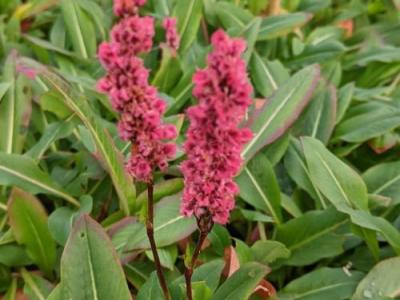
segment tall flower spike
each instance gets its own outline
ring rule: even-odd
[[[162,25],[166,32],[166,45],[171,49],[176,52],[178,50],[180,42],[180,38],[176,28],[177,24],[177,19],[172,17],[168,17],[163,20],[163,21]]]
[[[119,133],[121,138],[132,143],[131,157],[127,164],[127,168],[130,174],[140,181],[148,182],[152,180],[152,171],[157,167],[164,170],[168,165],[167,161],[175,156],[175,144],[166,142],[166,140],[175,138],[177,133],[174,126],[163,124],[161,119],[167,104],[159,97],[157,89],[148,83],[149,72],[146,68],[142,59],[136,56],[141,53],[146,53],[151,50],[154,33],[154,19],[150,17],[142,17],[135,15],[137,7],[144,4],[144,0],[117,0],[115,4],[116,14],[124,17],[111,31],[111,41],[103,43],[99,46],[98,54],[100,61],[107,72],[106,76],[99,80],[98,85],[99,90],[108,94],[111,100],[112,105],[120,114],[120,119],[118,125]]]
[[[181,168],[185,178],[185,185],[181,210],[184,215],[188,216],[195,215],[198,219],[205,214],[211,214],[213,221],[222,224],[227,223],[230,211],[234,208],[234,197],[239,191],[233,179],[240,169],[242,161],[241,152],[243,145],[251,139],[252,133],[248,128],[238,128],[243,119],[248,107],[252,102],[251,96],[252,88],[247,77],[245,61],[240,57],[246,46],[245,42],[241,39],[233,39],[220,29],[212,35],[213,52],[207,58],[208,67],[195,73],[193,80],[195,84],[193,94],[199,101],[198,105],[190,108],[187,113],[190,120],[190,125],[187,135],[187,140],[184,146],[188,159],[182,163]]]

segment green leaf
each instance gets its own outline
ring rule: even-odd
[[[397,298],[400,294],[400,274],[398,271],[400,268],[400,257],[396,257],[388,259],[382,261],[376,265],[372,269],[359,284],[353,297],[352,300],[384,299],[384,297]]]
[[[172,51],[172,50],[167,47],[162,47],[162,57],[161,61],[160,66],[152,82],[153,85],[159,88],[159,90],[165,93],[170,92],[171,88],[174,88],[182,72],[181,73],[180,61]]]
[[[26,269],[22,268],[21,271],[22,278],[23,278],[25,283],[24,288],[24,294],[30,298],[28,299],[35,300],[45,300],[52,290],[53,289],[53,285],[48,281],[39,276],[33,274],[28,272]]]
[[[310,136],[318,139],[325,144],[327,144],[333,131],[336,120],[336,108],[337,104],[336,89],[333,85],[323,81],[319,85],[319,87],[306,110],[294,129],[296,136]]]
[[[28,156],[35,160],[40,160],[45,153],[52,144],[57,140],[69,136],[75,128],[75,123],[73,119],[68,119],[61,122],[54,122],[48,125],[45,129],[38,142],[24,154]]]
[[[196,223],[194,218],[187,218],[180,214],[180,209],[181,195],[179,194],[165,198],[155,205],[154,210],[154,233],[156,242],[158,247],[167,246],[188,236],[196,229]],[[117,251],[129,251],[137,249],[150,249],[149,244],[144,224],[131,219],[132,218],[124,218],[121,222],[116,232],[112,235],[112,239]]]
[[[130,209],[135,207],[135,187],[130,176],[129,176],[124,167],[122,154],[116,148],[114,142],[109,133],[104,127],[102,122],[89,105],[86,99],[82,98],[82,96],[76,93],[66,81],[62,77],[43,66],[29,59],[21,59],[21,64],[29,68],[34,68],[45,81],[49,88],[58,92],[64,100],[66,105],[78,116],[90,132],[96,145],[96,153],[100,158],[110,176],[119,197],[120,207],[126,215],[129,215]]]
[[[334,233],[338,228],[346,223],[348,219],[344,214],[337,212],[334,208],[330,208],[322,211],[314,211],[308,212],[297,218],[293,219],[278,227],[276,235],[276,240],[284,244],[291,252],[290,258],[283,263],[296,266],[309,265],[323,258],[336,256],[343,252],[343,248],[344,238]]]
[[[33,194],[43,193],[57,196],[77,206],[80,205],[78,201],[69,195],[51,179],[49,175],[38,168],[34,160],[28,157],[20,155],[0,153],[0,184],[8,186],[17,186]]]
[[[225,29],[231,29],[233,28],[237,30],[243,30],[246,26],[253,18],[252,14],[248,11],[237,6],[232,3],[224,2],[223,1],[215,3],[214,9],[216,13],[218,18],[222,24]]]
[[[327,198],[330,201],[337,207],[346,206],[366,210],[368,209],[368,198],[366,185],[356,171],[348,166],[327,150],[321,142],[311,137],[303,137],[301,141],[311,178],[314,183]]]
[[[124,274],[116,253],[107,235],[99,224],[97,223],[87,215],[82,215],[75,223],[63,253],[61,261],[61,282],[64,290],[70,297],[70,299],[96,299],[100,300],[117,299],[132,299],[126,282]]]
[[[2,87],[1,92],[4,96],[0,104],[0,131],[2,136],[0,139],[0,151],[8,153],[21,153],[23,149],[23,145],[26,133],[29,126],[32,107],[31,106],[31,90],[25,77],[26,76],[16,74],[16,56],[14,52],[12,52],[5,61],[3,79],[6,83]]]
[[[75,0],[61,0],[60,5],[64,21],[67,31],[69,37],[73,46],[75,52],[80,56],[85,59],[90,57],[94,57],[96,53],[96,36],[94,27],[90,19]]]
[[[242,152],[243,157],[248,160],[263,147],[271,143],[281,136],[295,121],[309,101],[319,78],[319,66],[313,65],[298,72],[283,84],[263,107],[253,113],[250,117],[250,126],[254,134],[253,138],[244,148]]]
[[[300,142],[296,139],[292,138],[287,152],[285,156],[284,161],[285,168],[290,176],[296,183],[299,187],[307,192],[316,202],[316,208],[326,207],[325,201],[319,190],[315,187],[313,182],[311,180],[310,174],[308,170],[304,155],[301,146]]]
[[[255,260],[261,263],[268,265],[274,262],[278,259],[286,259],[290,257],[291,253],[289,249],[287,249],[285,245],[279,242],[271,240],[265,241],[259,240],[254,243],[251,247],[251,251]]]
[[[242,56],[246,63],[249,61],[253,53],[255,46],[260,27],[261,21],[261,17],[257,17],[252,20],[252,21],[248,23],[244,29],[240,31],[238,36],[239,36],[245,39],[247,46],[247,48],[245,52]]]
[[[292,281],[284,287],[278,295],[280,300],[318,300],[322,299],[327,300],[342,300],[349,299],[352,295],[359,281],[360,281],[364,274],[356,271],[352,271],[348,274],[344,272],[342,268],[321,268],[304,275]]]
[[[343,118],[351,103],[354,91],[354,83],[349,83],[340,88],[340,89],[338,93],[338,101],[336,119],[336,123],[339,123]]]
[[[157,277],[156,272],[153,272],[150,277],[147,281],[140,289],[136,299],[139,300],[157,300],[162,299],[164,298],[163,293],[161,288]]]
[[[345,119],[337,126],[336,131],[335,138],[343,140],[348,142],[359,143],[381,135],[394,129],[400,126],[400,106],[388,104],[375,101],[377,102],[369,102],[358,106],[348,112],[351,116]]]
[[[312,17],[312,14],[308,13],[297,13],[289,14],[285,14],[274,16],[270,16],[263,19],[258,37],[258,40],[268,40],[276,38],[282,36],[286,35],[290,32],[296,28],[300,27],[307,23]]]
[[[286,65],[291,68],[295,68],[315,63],[323,63],[327,61],[336,59],[347,49],[341,42],[337,41],[328,41],[328,42],[315,45],[307,45],[303,51],[298,55],[295,56],[288,61],[287,61]]]
[[[211,299],[214,300],[226,299],[235,300],[244,300],[249,299],[255,288],[258,284],[269,272],[269,268],[263,265],[254,262],[250,262],[245,264],[223,283],[217,290]]]
[[[368,191],[372,194],[376,194],[392,198],[393,204],[400,204],[400,161],[395,161],[376,165],[367,170],[362,176],[368,188]]]
[[[370,246],[373,245],[370,240],[371,236],[368,230],[373,230],[381,233],[397,253],[400,253],[400,233],[385,219],[371,215],[368,211],[368,198],[366,186],[359,175],[355,171],[338,159],[324,147],[322,143],[310,137],[304,137],[302,141],[304,152],[312,181],[333,205],[340,211],[349,215],[351,219],[352,223],[366,229],[366,240]]]
[[[162,198],[176,194],[182,190],[184,185],[183,180],[182,178],[173,178],[175,179],[166,180],[161,182],[154,185],[154,189],[153,200],[156,202]],[[145,191],[140,194],[137,198],[137,204],[138,206],[142,205],[147,201],[148,197],[148,194],[146,189]]]
[[[212,293],[217,289],[220,279],[221,274],[225,265],[224,260],[216,259],[209,262],[203,264],[195,269],[192,278],[192,283],[197,283],[201,282],[205,284],[209,288]],[[170,291],[171,293],[172,299],[179,299],[179,296],[186,287],[185,283],[185,279],[183,275],[173,281],[170,287]]]
[[[56,246],[50,235],[47,225],[47,214],[43,206],[36,198],[29,194],[17,189],[13,189],[8,205],[8,212],[10,220],[10,224],[14,235],[19,243],[25,245],[28,254],[37,265],[50,277],[56,260]]]
[[[202,14],[203,2],[200,0],[178,0],[175,5],[174,10],[172,15],[177,18],[177,26],[178,32],[181,38],[180,42],[179,53],[185,53],[191,45],[195,39],[197,32],[199,28]]]
[[[240,188],[240,196],[247,202],[259,209],[261,209],[271,214],[276,224],[282,224],[282,217],[280,205],[281,200],[280,197],[280,189],[273,169],[269,161],[263,153],[259,153],[255,157],[251,159],[243,169],[240,175],[236,179],[237,182]]]
[[[272,95],[278,88],[282,84],[290,77],[288,72],[282,64],[278,60],[274,61],[266,61],[261,58],[257,52],[254,52],[251,59],[249,68],[251,77],[257,91],[264,97],[268,97]]]

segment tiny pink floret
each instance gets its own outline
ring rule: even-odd
[[[150,17],[141,17],[136,15],[137,9],[133,10],[132,7],[138,7],[145,4],[145,0],[115,1],[115,8],[116,14],[124,18],[113,27],[111,34],[111,41],[102,43],[99,47],[98,54],[100,61],[107,72],[106,76],[99,80],[97,86],[99,90],[109,95],[112,105],[120,114],[118,128],[121,139],[132,142],[131,156],[127,164],[127,169],[130,174],[140,181],[149,182],[152,178],[152,173],[155,168],[165,169],[168,165],[167,161],[175,156],[176,148],[175,144],[167,142],[177,136],[176,128],[172,125],[162,123],[162,116],[166,108],[166,103],[159,97],[157,89],[149,84],[149,71],[144,65],[143,60],[137,55],[151,51],[154,34],[154,19]]]
[[[187,133],[187,140],[184,146],[188,159],[182,163],[181,167],[185,180],[185,184],[181,212],[186,216],[194,215],[198,218],[207,212],[211,214],[214,222],[224,224],[228,222],[230,212],[234,207],[234,196],[240,191],[234,179],[240,169],[242,163],[241,152],[243,145],[251,139],[253,133],[247,128],[239,128],[247,110],[252,101],[251,97],[252,89],[247,76],[245,63],[241,56],[246,47],[244,40],[237,38],[233,39],[220,29],[212,35],[213,52],[207,58],[208,67],[202,70],[198,70],[193,77],[194,87],[193,94],[199,101],[198,105],[189,108],[187,113],[190,120],[190,126]]]

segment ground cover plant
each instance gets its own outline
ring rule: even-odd
[[[67,300],[152,299],[243,300],[248,299],[367,300],[400,299],[400,2],[395,0],[73,0],[0,0],[0,242],[0,299]]]

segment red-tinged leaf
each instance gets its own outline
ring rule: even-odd
[[[272,296],[276,295],[276,291],[273,285],[268,281],[264,279],[262,279],[258,286],[255,289],[254,294],[255,294],[263,299],[267,299]]]
[[[223,271],[223,275],[226,277],[229,277],[234,273],[240,268],[240,263],[234,247],[230,246],[225,249],[224,253],[225,267]]]
[[[317,65],[312,65],[301,70],[294,75],[282,85],[270,99],[259,109],[254,111],[251,116],[247,125],[253,132],[253,138],[243,149],[242,154],[246,161],[250,159],[260,150],[265,146],[273,142],[285,133],[288,129],[295,121],[309,102],[320,78],[320,67]]]

